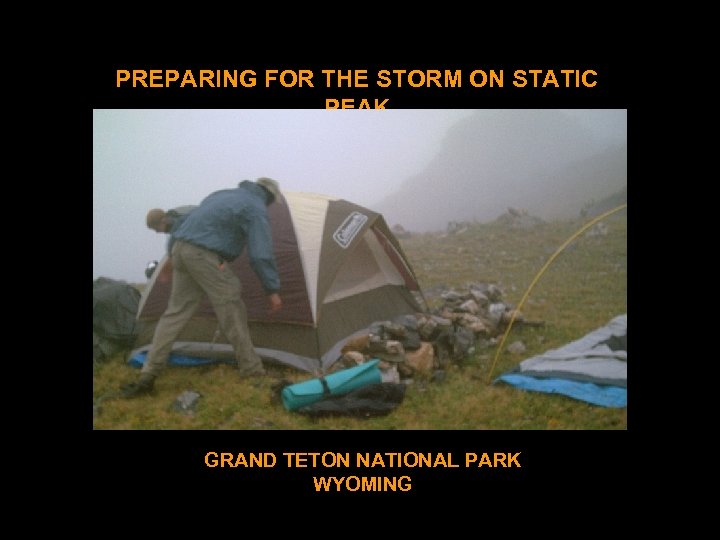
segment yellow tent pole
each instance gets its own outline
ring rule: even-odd
[[[534,278],[526,291],[517,307],[513,311],[510,321],[507,328],[497,349],[494,360],[489,373],[487,382],[490,383],[494,369],[505,342],[515,320],[517,312],[521,310],[530,293],[543,274],[562,251],[574,240],[589,228],[598,222],[615,213],[627,207],[627,203],[615,208],[595,218],[582,227],[563,243],[547,261]]]

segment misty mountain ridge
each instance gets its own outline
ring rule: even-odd
[[[450,128],[439,151],[423,172],[407,179],[395,193],[380,201],[372,208],[384,214],[389,225],[399,224],[408,230],[420,232],[444,229],[449,221],[492,221],[511,207],[525,209],[531,214],[548,220],[576,217],[588,202],[606,197],[627,186],[627,145],[595,133],[569,114],[558,110],[488,110],[479,112]]]

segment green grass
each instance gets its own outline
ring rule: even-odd
[[[452,365],[444,382],[434,383],[418,380],[408,386],[404,402],[386,417],[362,419],[344,417],[313,419],[286,410],[273,397],[270,379],[261,383],[240,380],[232,366],[222,364],[200,367],[169,367],[157,381],[155,395],[129,400],[111,398],[122,383],[135,381],[140,371],[128,366],[121,355],[93,367],[93,401],[96,406],[92,426],[99,430],[343,430],[411,430],[484,430],[608,430],[627,429],[627,409],[611,409],[592,405],[563,396],[523,391],[507,385],[488,383],[524,359],[564,344],[606,324],[614,316],[627,312],[627,218],[623,212],[606,218],[607,236],[580,236],[562,252],[537,282],[522,310],[526,318],[545,321],[545,327],[513,326],[504,347],[520,339],[528,349],[520,356],[503,351],[496,359],[496,347],[479,349],[461,365]],[[529,230],[512,230],[496,224],[471,224],[466,232],[457,235],[419,234],[401,241],[424,291],[442,286],[464,291],[471,282],[495,283],[504,291],[504,300],[517,305],[548,258],[586,222],[582,221],[551,222]],[[171,410],[174,401],[183,390],[194,390],[202,396],[193,415]],[[308,379],[307,374],[273,366],[272,376],[297,381]],[[438,305],[437,297],[427,298],[432,307]]]

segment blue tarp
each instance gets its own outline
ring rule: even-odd
[[[226,363],[234,365],[237,362],[233,359],[200,358],[185,356],[173,353],[169,356],[168,363],[169,365],[178,366],[200,366],[209,364]],[[141,368],[146,360],[147,352],[141,352],[135,354],[128,359],[128,363],[133,367],[137,368]]]
[[[517,374],[507,374],[497,377],[496,381],[502,381],[506,383],[525,390],[541,392],[562,394],[572,398],[588,402],[592,404],[612,408],[620,408],[627,407],[627,388],[612,386],[598,385],[593,383],[553,378],[539,378]]]

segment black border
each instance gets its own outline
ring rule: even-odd
[[[163,431],[93,432],[86,386],[79,390],[79,431],[88,448],[80,464],[105,485],[141,487],[131,497],[139,503],[145,490],[175,496],[212,493],[222,498],[229,512],[241,509],[236,499],[251,500],[251,506],[282,503],[314,507],[336,498],[350,505],[367,500],[371,505],[401,502],[430,503],[437,509],[447,508],[448,503],[472,496],[473,500],[518,505],[534,495],[547,497],[560,491],[567,495],[583,493],[580,485],[624,483],[632,462],[631,447],[639,428],[638,415],[642,408],[638,387],[633,383],[627,431],[546,432],[542,431],[289,431],[191,432]],[[81,165],[92,185],[92,108],[293,108],[324,109],[324,100],[338,94],[323,87],[291,91],[278,89],[136,90],[114,87],[116,69],[193,69],[204,68],[253,69],[260,74],[266,69],[309,69],[318,74],[322,69],[367,69],[370,75],[380,69],[459,69],[466,73],[475,69],[504,69],[507,83],[503,89],[477,89],[466,86],[461,89],[343,89],[341,97],[360,99],[388,98],[390,108],[628,108],[631,124],[638,118],[630,102],[630,70],[623,58],[574,51],[542,58],[530,53],[513,59],[492,57],[479,51],[476,57],[459,59],[454,55],[425,55],[421,61],[386,57],[384,61],[356,59],[288,57],[273,59],[244,55],[210,55],[199,59],[188,56],[159,59],[142,54],[108,57],[89,66],[86,99],[78,104],[82,138],[87,144],[89,159]],[[459,457],[466,452],[521,452],[522,469],[425,469],[382,471],[411,475],[414,489],[407,493],[315,493],[311,485],[312,469],[288,469],[283,466],[265,470],[213,469],[204,466],[203,458],[207,451],[248,452],[272,452],[279,456],[284,452],[444,452]],[[594,69],[597,73],[598,88],[538,89],[508,87],[509,72],[520,69]],[[584,492],[589,504],[598,494]],[[633,232],[637,226],[630,211]]]

